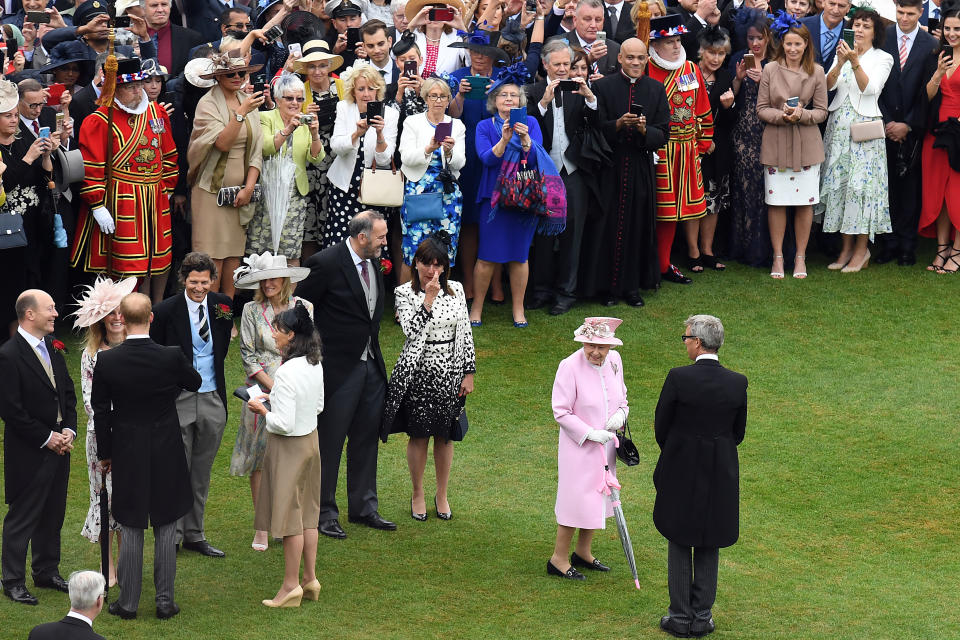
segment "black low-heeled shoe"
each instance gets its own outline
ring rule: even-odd
[[[411,499],[411,517],[415,520],[420,522],[427,521],[428,515],[426,512],[422,513],[415,513],[413,507]]]
[[[604,572],[610,571],[610,567],[605,565],[595,558],[592,562],[590,562],[581,557],[575,552],[571,556],[571,564],[574,566],[583,567],[592,570]]]
[[[444,512],[440,512],[440,511],[437,505],[437,499],[435,495],[435,508],[438,518],[442,520],[452,520],[452,511]]]
[[[561,577],[567,579],[582,581],[586,580],[586,577],[581,573],[571,566],[566,572],[562,572],[548,560],[547,565],[547,574]]]

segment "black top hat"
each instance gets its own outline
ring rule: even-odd
[[[130,58],[118,60],[118,67],[116,81],[118,85],[128,83],[141,81],[145,79],[147,75],[142,72],[141,62],[141,58]]]

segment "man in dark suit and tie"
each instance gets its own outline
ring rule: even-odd
[[[5,496],[8,510],[3,522],[1,558],[3,593],[19,604],[37,605],[38,601],[25,587],[27,546],[31,546],[33,582],[38,587],[68,592],[67,582],[59,574],[60,550],[60,533],[64,521],[71,452],[76,435],[76,399],[74,387],[63,356],[64,344],[51,337],[58,314],[53,299],[44,291],[33,289],[20,293],[15,306],[19,326],[16,334],[0,347],[0,369],[5,373],[0,393],[0,417],[4,422],[4,466]]]
[[[559,82],[568,79],[575,52],[564,39],[553,39],[544,46],[541,57],[547,76],[545,80],[526,86],[528,111],[538,121],[543,137],[543,145],[553,160],[566,187],[567,207],[567,226],[559,238],[538,236],[534,241],[533,280],[533,295],[528,307],[534,309],[550,305],[550,315],[560,315],[569,311],[576,299],[580,249],[586,216],[587,179],[574,163],[566,157],[566,152],[577,131],[583,127],[585,117],[596,122],[597,100],[587,83],[578,78],[578,91],[561,91],[558,87]]]
[[[656,497],[653,515],[655,526],[668,541],[668,585],[670,598],[669,613],[660,620],[660,628],[677,637],[701,637],[715,630],[711,610],[716,596],[719,548],[733,545],[739,537],[739,469],[737,447],[744,438],[747,413],[747,377],[720,366],[717,353],[723,342],[724,330],[719,318],[707,315],[693,315],[686,320],[682,339],[693,365],[672,369],[665,380],[655,413],[655,436],[661,451],[654,473]]]
[[[114,518],[123,527],[117,579],[121,589],[120,598],[109,606],[110,613],[126,620],[136,616],[141,591],[144,532],[149,523],[154,529],[154,582],[156,589],[156,617],[166,619],[177,615],[179,608],[174,600],[174,581],[176,570],[175,532],[177,520],[192,508],[194,502],[177,412],[177,398],[183,391],[196,392],[203,380],[179,348],[159,345],[150,338],[149,331],[153,316],[149,297],[138,292],[125,296],[120,305],[128,336],[122,344],[99,354],[92,385],[91,404],[97,429],[97,452],[103,468],[113,473],[112,511]]]
[[[927,102],[924,92],[924,65],[939,47],[938,41],[918,25],[923,12],[923,0],[897,0],[897,23],[886,28],[883,49],[894,58],[894,65],[881,93],[879,104],[885,124],[888,167],[891,221],[893,233],[882,235],[883,249],[874,261],[880,264],[896,259],[899,265],[906,266],[916,264],[915,252],[921,197],[920,151],[926,126]]]
[[[169,77],[174,77],[180,74],[187,63],[190,50],[206,40],[200,33],[170,22],[171,0],[141,0],[149,35],[156,47],[158,60],[169,72]]]
[[[372,19],[363,24],[360,28],[360,35],[364,50],[369,61],[382,76],[387,87],[385,95],[389,98],[396,94],[397,85],[400,75],[400,71],[395,61],[391,55],[391,49],[393,45],[393,38],[389,35],[387,25],[380,20]]]
[[[92,627],[95,619],[101,612],[104,604],[105,581],[103,575],[94,571],[78,571],[70,575],[68,583],[71,609],[61,620],[36,626],[30,632],[27,640],[105,640],[102,636],[94,632]]]
[[[618,57],[620,49],[619,44],[611,39],[597,40],[597,32],[604,30],[604,22],[606,18],[605,7],[603,0],[579,0],[574,16],[574,27],[572,31],[554,36],[557,38],[566,40],[569,44],[583,48],[587,53],[592,78],[594,74],[607,75],[614,73],[619,69]]]
[[[609,38],[620,44],[627,39],[636,36],[636,30],[630,17],[632,4],[623,0],[619,0],[612,2],[605,0],[604,3],[605,16],[604,21],[604,30]]]
[[[205,504],[209,493],[211,469],[222,439],[227,417],[224,365],[233,326],[231,298],[209,290],[217,275],[216,265],[207,254],[194,252],[184,257],[179,270],[185,292],[166,299],[155,307],[150,333],[152,339],[159,344],[179,347],[203,379],[199,390],[182,392],[177,400],[177,408],[193,494],[193,506],[177,525],[176,538],[184,547],[210,557],[223,557],[224,553],[206,541],[204,525]]]
[[[307,279],[299,283],[295,293],[313,303],[315,323],[323,341],[324,388],[325,408],[318,418],[321,459],[321,507],[318,531],[329,537],[344,539],[346,535],[339,522],[336,489],[344,443],[347,439],[347,488],[349,521],[384,530],[396,530],[396,524],[382,518],[379,513],[376,482],[379,428],[381,423],[386,382],[385,367],[379,344],[379,328],[383,310],[384,286],[379,257],[387,242],[387,225],[382,215],[373,211],[363,211],[350,220],[347,240],[310,257],[304,265],[312,270]]]
[[[814,54],[815,62],[820,63],[826,73],[833,65],[837,45],[842,36],[845,17],[851,6],[850,0],[825,0],[822,13],[804,18],[799,21],[809,29],[814,47]]]

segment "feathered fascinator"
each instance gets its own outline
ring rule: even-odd
[[[97,278],[93,285],[88,285],[84,294],[77,301],[78,310],[71,314],[77,316],[74,325],[74,329],[89,327],[105,317],[118,307],[125,296],[133,292],[136,286],[137,278],[130,277],[118,282],[103,276]]]
[[[503,69],[498,78],[490,87],[487,92],[489,94],[495,92],[502,86],[506,84],[514,84],[521,88],[526,84],[530,77],[530,73],[526,66],[525,62],[521,60],[517,61]]]
[[[734,13],[733,27],[736,33],[745,39],[747,30],[758,23],[772,20],[773,16],[758,10],[742,7]]]
[[[430,237],[444,246],[448,251],[452,244],[452,239],[450,235],[446,230],[441,229],[434,232]]]
[[[489,34],[482,30],[476,30],[473,32],[468,32],[457,30],[457,36],[464,38],[464,44],[485,45],[489,45],[490,43]]]
[[[350,77],[362,67],[368,67],[371,65],[367,60],[359,59],[354,62],[354,64],[340,72],[340,79],[345,84],[349,81]]]
[[[698,41],[702,49],[720,48],[727,47],[730,43],[730,36],[728,31],[724,28],[717,25],[709,25],[700,30],[698,37]]]
[[[435,72],[430,76],[444,82],[450,88],[451,92],[455,95],[459,88],[459,81],[446,72]]]
[[[784,10],[780,10],[777,15],[776,18],[771,25],[771,30],[777,34],[778,38],[782,40],[783,38],[790,29],[799,28],[803,25],[791,14]]]

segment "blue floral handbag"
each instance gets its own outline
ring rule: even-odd
[[[443,203],[443,193],[438,191],[429,193],[417,194],[409,194],[404,196],[404,202],[405,218],[407,223],[436,220],[441,220],[445,218],[445,213]]]

